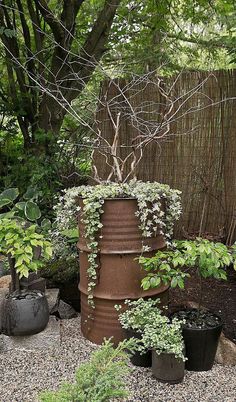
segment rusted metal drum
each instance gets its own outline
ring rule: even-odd
[[[142,252],[142,241],[151,248],[151,252],[141,254],[145,256],[153,256],[157,250],[165,247],[165,239],[159,234],[155,237],[143,239],[141,230],[139,228],[139,220],[135,215],[137,208],[137,201],[134,199],[111,199],[105,200],[103,207],[104,212],[101,216],[101,221],[103,226],[98,234],[99,250],[98,261],[97,284],[94,290],[94,296],[95,310],[88,305],[87,299],[88,277],[87,279],[88,257],[89,250],[84,235],[84,226],[81,220],[83,213],[83,202],[81,198],[78,204],[82,207],[79,218],[79,224],[80,238],[78,243],[78,247],[80,252],[80,283],[79,288],[81,292],[81,327],[83,335],[92,342],[100,345],[103,341],[104,337],[108,338],[113,337],[113,342],[116,344],[125,338],[125,334],[118,320],[118,313],[113,306],[120,303],[123,307],[125,299],[137,299],[141,297],[158,297],[165,303],[168,297],[168,286],[163,285],[158,288],[145,291],[141,290],[141,281],[145,274],[138,263],[136,259]]]

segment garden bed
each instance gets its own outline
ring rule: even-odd
[[[203,278],[203,306],[220,315],[224,324],[223,330],[225,335],[230,339],[236,343],[236,272],[231,268],[227,268],[227,281],[220,281],[215,279],[209,278],[205,280]],[[177,289],[171,290],[170,297],[171,307],[183,304],[189,301],[198,301],[199,284],[198,283],[199,280],[197,276],[191,273],[191,277],[186,280],[186,287],[184,291]]]
[[[72,381],[76,368],[83,362],[89,358],[91,352],[99,347],[86,340],[82,335],[80,329],[80,319],[77,318],[69,320],[62,320],[62,341],[59,347],[51,351],[39,351],[35,352],[17,351],[0,354],[0,362],[1,378],[0,389],[1,401],[8,402],[37,402],[38,392],[44,389],[56,389],[64,380],[68,381]],[[167,385],[159,383],[152,377],[151,370],[142,368],[133,367],[133,371],[128,378],[127,384],[132,394],[125,402],[196,402],[200,401],[215,402],[232,402],[235,398],[236,376],[236,367],[224,367],[219,365],[215,365],[211,371],[199,373],[193,372],[187,372],[183,383],[176,385]]]

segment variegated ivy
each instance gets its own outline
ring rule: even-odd
[[[66,190],[64,196],[60,198],[60,203],[56,206],[57,216],[57,222],[59,230],[69,229],[75,226],[76,222],[76,215],[79,210],[77,197],[80,196],[84,199],[84,206],[81,218],[85,226],[85,235],[87,240],[87,244],[90,250],[88,276],[89,280],[88,291],[89,304],[93,306],[93,290],[96,285],[97,277],[97,269],[98,265],[96,259],[99,249],[97,234],[102,225],[100,217],[103,212],[103,208],[104,200],[110,198],[136,198],[138,208],[136,214],[140,221],[140,228],[145,239],[151,237],[158,232],[165,237],[167,244],[170,243],[173,232],[174,223],[181,215],[180,191],[171,189],[168,185],[155,182],[153,183],[133,180],[128,183],[111,183],[101,184],[94,186],[82,186]],[[147,251],[147,246],[143,245],[143,251]],[[165,206],[163,211],[163,202]]]

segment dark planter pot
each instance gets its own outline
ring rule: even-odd
[[[131,357],[130,359],[133,365],[141,367],[151,367],[152,365],[152,352],[150,351],[145,352],[147,353],[141,354],[139,353],[141,352],[136,351]],[[132,337],[139,339],[141,339],[142,334],[132,330],[125,330],[127,337],[127,339],[130,339]]]
[[[6,296],[2,303],[1,308],[1,332],[6,335],[11,336],[21,336],[32,335],[40,332],[45,329],[49,320],[49,314],[48,303],[45,295],[38,292],[29,292],[22,298],[18,297]]]
[[[80,235],[78,246],[80,253],[79,257],[80,263],[80,281],[79,288],[81,292],[81,327],[83,335],[92,342],[98,344],[102,344],[104,337],[108,338],[112,337],[115,345],[116,345],[125,338],[125,332],[121,326],[118,318],[119,314],[114,308],[114,304],[120,304],[125,308],[124,299],[136,300],[142,297],[160,298],[163,304],[167,302],[168,296],[168,286],[162,284],[160,287],[146,291],[142,290],[140,284],[146,273],[140,266],[136,258],[139,257],[142,251],[143,239],[142,233],[139,227],[140,223],[138,218],[135,214],[137,207],[137,199],[109,199],[105,200],[103,207],[104,212],[101,216],[101,222],[103,226],[97,236],[99,253],[97,261],[98,265],[97,274],[98,278],[96,286],[93,293],[95,309],[91,308],[88,303],[88,278],[87,271],[89,267],[89,262],[88,257],[91,251],[88,247],[86,238],[84,225],[80,217],[83,216],[83,201],[80,197],[79,204],[81,208],[79,218],[79,231]],[[150,247],[150,252],[142,254],[147,257],[153,256],[157,250],[164,248],[166,244],[163,236],[157,233],[156,236],[145,239],[145,244]]]
[[[197,329],[183,328],[183,336],[185,344],[186,350],[186,356],[188,359],[185,365],[187,370],[192,371],[206,371],[211,370],[213,366],[218,344],[223,325],[222,323],[217,326],[213,328],[201,329]]]
[[[175,384],[179,383],[183,381],[184,375],[185,362],[181,359],[177,359],[173,354],[161,353],[163,354],[158,355],[154,349],[152,352],[152,372],[154,377],[159,381],[164,383]]]

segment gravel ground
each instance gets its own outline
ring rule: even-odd
[[[17,351],[0,354],[0,371],[1,375],[0,390],[0,402],[38,402],[37,393],[44,389],[55,389],[65,380],[72,381],[75,370],[81,362],[85,361],[89,356],[92,350],[96,349],[96,345],[92,344],[83,338],[80,331],[80,323],[78,318],[75,319],[62,321],[62,342],[60,347],[55,352],[33,352]],[[153,378],[149,369],[134,368],[128,380],[128,386],[132,396],[125,402],[236,402],[236,367],[224,367],[216,364],[211,371],[199,373],[187,372],[183,383],[176,385],[167,385],[159,383]]]

